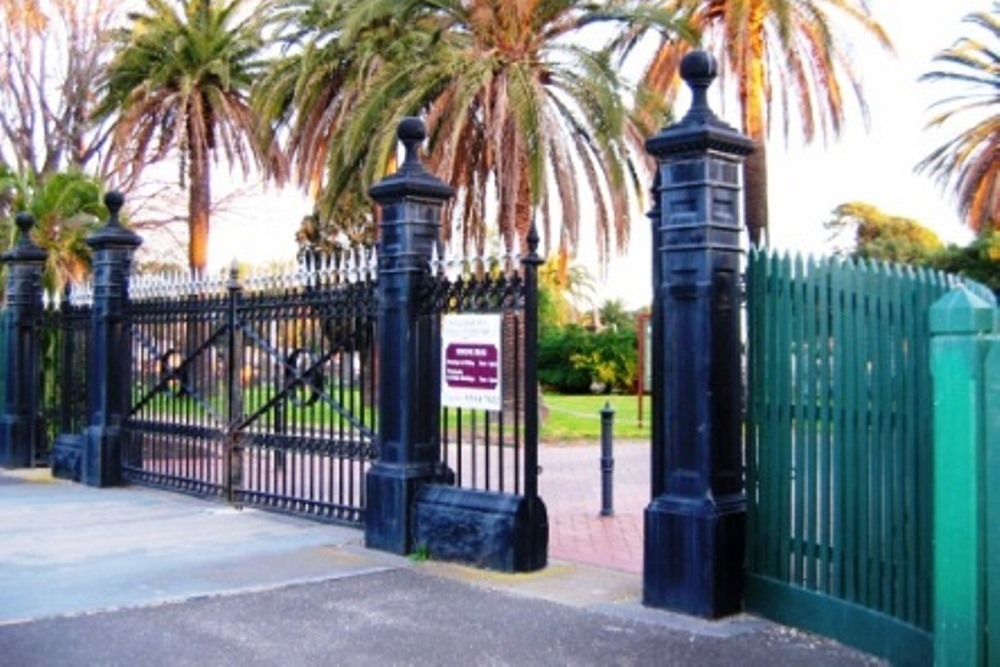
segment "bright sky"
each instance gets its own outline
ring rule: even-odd
[[[859,114],[852,114],[842,137],[803,148],[793,131],[787,147],[779,132],[768,144],[771,232],[772,246],[809,252],[823,252],[828,243],[822,224],[837,205],[849,201],[867,201],[890,213],[912,217],[934,229],[946,241],[965,243],[971,236],[959,223],[954,202],[927,177],[913,173],[914,165],[949,135],[925,130],[929,104],[943,95],[935,85],[916,81],[930,67],[933,56],[969,30],[960,21],[968,12],[989,10],[990,0],[870,0],[876,17],[887,29],[895,45],[896,55],[888,54],[865,40],[855,40],[857,69],[862,74],[872,122],[867,133]],[[245,201],[241,210],[213,221],[209,263],[214,267],[224,267],[235,257],[247,263],[265,263],[273,259],[289,260],[295,256],[294,230],[309,207],[295,192],[281,193],[270,190],[261,201]],[[622,297],[631,308],[647,304],[651,294],[649,222],[638,216],[633,225],[630,253],[611,262],[608,281],[600,290],[599,300]],[[734,109],[715,109],[728,123],[739,123]],[[593,251],[582,251],[581,262],[592,261]],[[589,237],[582,231],[581,241]]]

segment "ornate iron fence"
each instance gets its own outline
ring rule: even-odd
[[[137,277],[132,280],[128,318],[133,349],[130,411],[126,423],[129,436],[123,448],[123,471],[127,480],[205,495],[220,495],[233,502],[355,524],[363,520],[365,473],[377,453],[373,439],[376,427],[375,392],[376,263],[373,249],[359,249],[335,260],[315,258],[289,271],[239,279],[234,270],[228,278],[192,279],[177,276]]]
[[[455,485],[465,488],[523,494],[525,441],[524,422],[526,393],[524,379],[525,355],[525,283],[517,252],[489,258],[450,257],[446,259],[435,256],[431,261],[431,270],[426,279],[424,306],[428,315],[445,316],[463,314],[493,314],[500,319],[502,353],[498,370],[502,397],[502,410],[490,410],[443,406],[441,413],[441,448],[443,461],[455,474]]]
[[[87,412],[89,345],[93,296],[89,285],[72,285],[61,294],[44,293],[43,300],[41,335],[40,393],[41,433],[36,459],[37,465],[49,465],[49,460],[58,439],[63,436],[81,436],[87,424]]]

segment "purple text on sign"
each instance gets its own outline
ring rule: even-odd
[[[495,388],[499,381],[498,354],[497,346],[488,344],[473,344],[453,343],[448,345],[445,350],[445,382],[449,387],[487,390]]]

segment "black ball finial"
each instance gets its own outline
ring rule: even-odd
[[[423,142],[427,136],[427,131],[425,123],[419,117],[405,117],[399,124],[397,131],[397,135],[400,141],[406,144]]]
[[[30,213],[24,212],[19,212],[15,218],[15,223],[22,235],[26,237],[35,223],[35,219]]]
[[[718,70],[718,64],[716,58],[706,51],[697,50],[688,53],[682,59],[680,66],[680,75],[690,88],[692,93],[692,101],[690,109],[682,122],[690,124],[710,124],[717,121],[708,104],[707,91],[717,74]]]
[[[683,57],[680,66],[680,77],[691,86],[696,82],[706,81],[708,83],[715,79],[718,73],[718,64],[716,58],[711,54],[705,51],[697,50],[688,53]]]
[[[110,213],[113,217],[117,217],[124,203],[124,197],[120,191],[113,190],[106,193],[104,197],[104,202]]]
[[[404,161],[399,173],[419,173],[423,170],[419,156],[419,148],[428,135],[425,123],[419,117],[406,117],[399,124],[397,131],[397,137],[404,145],[405,152]]]
[[[106,193],[104,197],[104,202],[109,211],[109,217],[106,223],[108,227],[116,228],[121,226],[119,214],[124,202],[124,198],[121,192],[113,190]]]

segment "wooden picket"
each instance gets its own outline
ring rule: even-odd
[[[927,270],[839,258],[817,259],[756,250],[750,254],[748,284],[748,343],[749,389],[747,436],[747,608],[777,620],[825,634],[898,662],[922,664],[931,658],[931,380],[929,370],[927,310],[955,281],[951,276]]]

